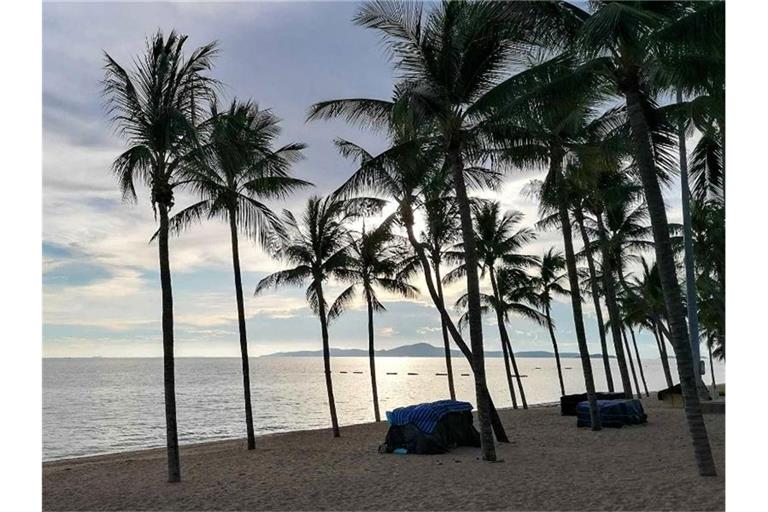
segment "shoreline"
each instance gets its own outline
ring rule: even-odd
[[[42,460],[43,466],[59,462],[74,461],[91,458],[120,455],[127,455],[149,451],[166,449],[165,444],[158,444],[158,445],[134,448],[125,450],[119,450],[79,455],[69,455],[64,457]],[[192,441],[179,444],[180,448],[193,447],[199,445],[230,442],[246,439],[242,437],[224,437],[218,438]],[[274,436],[284,434],[311,432],[322,430],[328,430],[330,427],[317,427],[313,428],[259,433],[255,436],[257,442],[264,437]],[[529,408],[554,407],[559,406],[559,402],[544,402],[540,403],[528,404]],[[376,422],[363,422],[361,423],[352,423],[340,426],[343,428],[361,425],[376,425]],[[515,410],[511,407],[498,408],[499,412],[510,410]],[[386,423],[386,419],[382,419],[382,423]],[[473,408],[473,413],[477,411]]]
[[[490,464],[479,460],[479,449],[462,447],[443,455],[397,455],[376,453],[389,425],[385,422],[341,426],[341,438],[332,438],[329,428],[258,435],[256,450],[246,450],[244,438],[181,445],[182,483],[168,485],[164,447],[43,462],[43,510],[356,510],[360,509],[391,510],[616,510],[723,510],[725,503],[725,415],[705,415],[719,475],[713,478],[698,477],[683,410],[672,408],[652,398],[642,400],[649,417],[648,424],[598,432],[576,428],[576,418],[560,416],[558,408],[544,406],[499,410],[511,442],[496,445],[500,463]]]

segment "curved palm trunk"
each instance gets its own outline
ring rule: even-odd
[[[522,404],[524,409],[528,409],[520,374],[517,367],[516,362],[506,328],[503,313],[498,308],[494,308],[498,324],[503,355],[505,359],[505,368],[513,404],[513,408],[517,409],[517,402],[511,376],[510,368],[510,364],[507,358],[512,361],[518,387],[520,391]],[[497,304],[501,304],[501,299],[495,275],[495,270],[491,267],[489,271],[494,297]]]
[[[626,352],[628,359],[634,383],[635,389],[637,392],[637,396],[639,400],[642,396],[632,355],[631,350],[629,346],[628,339],[626,333],[626,329],[622,327],[622,335]]]
[[[401,215],[408,239],[420,262],[429,294],[432,300],[454,341],[468,362],[474,374],[474,359],[471,351],[464,341],[448,313],[443,302],[438,295],[433,281],[429,261],[422,246],[416,238],[413,228],[413,212],[409,203],[403,202],[401,206]],[[488,399],[492,427],[498,441],[508,444],[509,440],[491,397],[488,389],[485,385],[483,390]]]
[[[553,347],[554,354],[556,362],[561,393],[562,397],[566,394],[562,372],[561,363],[558,347],[552,322],[549,302],[547,302],[545,308],[545,313],[549,332]]]
[[[593,255],[588,248],[590,243],[584,224],[584,216],[580,207],[574,209],[575,215],[580,231],[588,265],[593,302],[595,309],[599,335],[601,345],[602,357],[608,390],[610,392],[614,392],[614,386],[606,338],[604,322],[600,302],[600,295],[597,283],[596,272]]]
[[[464,168],[459,147],[454,143],[449,148],[447,156],[452,173],[460,219],[466,267],[466,275],[470,340],[472,353],[478,416],[480,427],[481,448],[483,460],[496,461],[496,453],[491,426],[488,395],[484,390],[487,389],[485,369],[479,279],[477,270],[478,264],[470,206],[463,174]]]
[[[670,388],[674,385],[669,364],[664,337],[660,327],[659,328],[658,322],[654,321],[654,333],[659,351],[666,382],[668,387]]]
[[[369,360],[371,378],[372,392],[375,419],[376,423],[381,421],[379,408],[377,386],[375,360],[374,335],[373,312],[373,305],[370,296],[366,294],[366,298],[368,315]]]
[[[652,152],[650,134],[643,110],[639,82],[636,76],[629,76],[630,80],[624,84],[624,91],[637,163],[652,226],[656,257],[671,335],[670,341],[675,352],[677,365],[687,422],[694,447],[694,453],[700,475],[705,476],[715,476],[716,471],[698,394],[697,378],[694,369],[686,323],[681,307],[682,301],[676,271],[664,201],[658,181]]]
[[[322,284],[318,276],[316,275],[318,302],[323,348],[323,357],[325,377],[333,433],[333,437],[340,437],[340,433],[337,416],[333,388],[331,372],[328,328]]]
[[[679,160],[680,164],[684,249],[684,259],[686,279],[686,296],[687,314],[690,338],[690,343],[694,368],[694,374],[700,399],[710,399],[708,395],[699,371],[700,361],[700,347],[696,282],[694,267],[694,261],[690,204],[690,192],[688,180],[688,167],[684,124],[681,119],[678,124]],[[682,93],[678,89],[677,94],[678,103],[683,102]]]
[[[623,392],[628,399],[632,396],[632,390],[627,363],[626,356],[622,345],[621,324],[621,316],[616,299],[616,292],[614,282],[614,274],[612,266],[608,240],[602,216],[602,213],[598,212],[596,216],[601,250],[603,270],[602,272],[604,297],[608,310],[611,330],[613,342],[621,377]]]
[[[646,397],[650,397],[645,377],[644,376],[644,372],[638,348],[634,331],[631,325],[628,326],[631,336],[632,340],[637,361],[637,364],[643,385]]]
[[[234,212],[230,212],[229,217],[230,222],[232,253],[237,307],[241,357],[247,434],[247,448],[251,450],[255,449],[255,440],[251,399],[249,363],[244,304],[239,254],[237,226]]]
[[[444,346],[445,359],[446,363],[446,371],[448,379],[449,392],[451,401],[456,399],[454,380],[452,368],[452,361],[450,345],[448,335],[448,329],[445,321],[441,314],[441,329]],[[437,294],[440,302],[444,304],[444,298],[440,273],[440,261],[435,261],[433,262],[435,273],[435,277],[437,289]]]
[[[559,218],[563,235],[567,271],[569,279],[569,284],[571,291],[571,301],[578,347],[580,354],[589,406],[591,427],[593,431],[601,431],[601,424],[595,392],[595,388],[590,356],[586,339],[581,306],[581,299],[576,262],[572,238],[571,223],[569,218],[567,204],[561,184],[555,186],[559,191]],[[558,183],[562,178],[562,160],[563,156],[562,149],[554,146],[551,151],[550,162],[550,171]]]
[[[171,280],[168,242],[169,230],[168,207],[164,204],[158,204],[160,222],[158,238],[161,289],[162,297],[163,366],[164,370],[164,389],[166,428],[166,438],[168,473],[168,481],[172,483],[181,481],[176,410],[174,346],[172,286]]]

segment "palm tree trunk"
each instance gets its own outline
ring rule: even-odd
[[[432,277],[430,265],[422,245],[417,239],[414,232],[413,212],[410,204],[403,202],[400,206],[402,219],[408,239],[420,261],[428,291],[432,300],[454,341],[468,362],[474,374],[474,359],[471,351],[464,341],[448,313],[443,302],[438,295]],[[488,399],[492,428],[499,442],[508,443],[509,440],[491,397],[488,388],[484,385],[484,392]]]
[[[568,206],[562,182],[562,165],[563,153],[561,147],[553,145],[550,157],[550,172],[556,181],[556,186],[559,196],[559,218],[563,235],[567,271],[569,279],[569,284],[571,291],[571,302],[578,347],[580,354],[589,406],[591,427],[593,431],[601,431],[601,424],[595,392],[595,388],[590,356],[585,333],[581,305],[581,295],[579,289],[579,283],[572,237],[571,224],[568,213]]]
[[[247,436],[247,446],[249,450],[255,449],[255,441],[251,397],[249,363],[244,304],[239,255],[238,236],[235,213],[231,210],[229,214],[234,276],[237,306],[243,381],[246,420]]]
[[[335,403],[331,373],[329,340],[327,320],[324,297],[320,276],[316,274],[315,279],[317,286],[318,303],[323,349],[323,357],[325,377],[333,433],[333,437],[340,437],[340,433]]]
[[[516,396],[511,375],[510,364],[511,344],[509,343],[508,334],[505,327],[503,313],[499,308],[494,308],[498,324],[505,366],[506,375],[514,409],[518,408]],[[501,299],[496,281],[494,269],[492,267],[489,272],[495,301],[497,305],[501,305]],[[524,392],[519,374],[515,367],[515,372],[519,388],[521,392],[521,399],[526,410],[527,404],[524,399]]]
[[[700,400],[709,399],[707,392],[699,371],[700,363],[700,347],[696,282],[694,267],[694,261],[690,204],[690,192],[688,180],[688,166],[685,136],[685,127],[682,119],[678,124],[679,157],[680,165],[683,224],[684,246],[684,259],[686,279],[687,314],[690,338],[690,343],[694,368],[694,374]],[[682,93],[678,89],[677,94],[678,103],[683,102]]]
[[[596,275],[596,269],[593,256],[589,249],[590,241],[585,228],[584,221],[584,216],[581,207],[576,207],[574,211],[581,235],[588,266],[593,301],[595,309],[602,354],[602,358],[605,372],[608,390],[610,392],[614,392],[614,385],[612,375],[605,331],[605,327],[600,302],[600,295]]]
[[[628,325],[632,340],[640,374],[644,389],[646,397],[650,397],[645,377],[644,376],[644,372],[638,348],[634,331],[631,325]]]
[[[368,313],[368,327],[369,349],[369,362],[371,378],[372,392],[374,409],[375,421],[377,422],[381,422],[378,400],[375,361],[374,334],[373,313],[373,306],[370,295],[366,294],[367,307]]]
[[[528,409],[528,406],[523,385],[522,384],[522,378],[516,362],[514,352],[511,346],[511,343],[507,334],[506,326],[504,324],[502,329],[504,334],[505,342],[515,376],[520,392],[523,409]]]
[[[547,324],[553,347],[561,393],[563,397],[566,393],[564,386],[564,381],[562,373],[561,362],[558,347],[552,322],[551,317],[549,301],[546,302],[545,309]]]
[[[636,374],[634,363],[628,341],[625,328],[622,328],[622,333],[624,344],[630,367],[638,399],[642,399],[642,396],[637,377],[637,372]]]
[[[507,346],[502,339],[501,343],[503,356],[505,367],[505,373],[510,393],[513,409],[518,409],[518,404],[516,395],[511,375],[511,371],[508,352]],[[499,327],[500,333],[501,331],[501,327]]]
[[[446,369],[448,380],[450,399],[455,400],[456,398],[454,380],[452,368],[452,362],[450,345],[448,335],[448,329],[445,321],[441,314],[441,330],[443,339],[446,365]],[[440,302],[444,304],[444,298],[440,273],[440,262],[436,260],[433,262],[435,273],[435,278],[437,289],[437,294]]]
[[[656,257],[671,335],[671,342],[675,351],[676,359],[687,420],[694,447],[694,453],[700,475],[705,476],[716,476],[716,469],[698,395],[697,379],[694,371],[687,328],[682,309],[682,302],[673,253],[669,235],[669,229],[664,201],[658,181],[651,145],[650,133],[643,109],[638,77],[632,75],[629,82],[624,86],[624,91],[635,152],[635,157],[644,191],[653,233]]]
[[[663,369],[668,388],[670,388],[674,385],[672,377],[663,335],[657,321],[654,321],[654,335],[655,335],[659,351]]]
[[[710,366],[711,379],[713,390],[716,390],[717,386],[715,377],[713,361],[712,347],[710,342],[708,345],[709,360]]]
[[[477,269],[478,263],[470,206],[463,174],[464,170],[460,147],[453,141],[447,155],[448,162],[451,167],[454,188],[459,212],[466,268],[467,300],[470,340],[474,365],[475,386],[480,433],[482,458],[488,461],[496,461],[496,452],[494,444],[489,411],[488,396],[484,391],[487,387],[486,381],[482,325],[479,281]]]
[[[602,266],[603,288],[605,301],[608,309],[614,347],[621,376],[623,392],[627,398],[632,398],[632,390],[626,358],[622,344],[622,339],[620,327],[621,321],[621,316],[616,299],[616,293],[614,283],[614,275],[611,262],[611,258],[608,239],[601,212],[596,212],[596,217],[602,257]]]
[[[181,481],[176,409],[174,343],[172,286],[170,268],[168,237],[169,233],[168,207],[162,203],[158,205],[160,222],[158,239],[162,304],[163,361],[164,365],[164,388],[166,427],[166,437],[168,472],[168,481],[172,483]]]

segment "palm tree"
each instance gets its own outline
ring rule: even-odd
[[[664,322],[666,315],[657,265],[651,264],[646,259],[641,259],[641,276],[630,279],[625,289],[624,309],[626,316],[647,327],[654,333],[657,343],[667,386],[672,388],[673,384],[671,370],[669,364],[664,331]]]
[[[726,280],[725,257],[725,211],[724,204],[716,199],[704,202],[695,201],[692,205],[692,220],[694,251],[697,276],[697,290],[700,298],[698,302],[702,333],[712,350],[714,356],[720,359],[725,359],[725,292]]]
[[[425,228],[421,236],[421,241],[432,265],[435,276],[436,291],[440,302],[446,304],[442,285],[441,266],[447,252],[456,243],[458,236],[458,213],[454,198],[447,195],[444,189],[444,182],[437,186],[425,187],[423,204]],[[441,315],[441,331],[443,340],[450,399],[455,400],[455,388],[452,367],[451,351],[447,324]],[[412,257],[414,268],[419,265],[418,255]]]
[[[242,367],[248,450],[255,449],[255,442],[250,387],[250,376],[244,304],[241,275],[238,235],[241,231],[265,244],[270,238],[272,233],[281,229],[278,217],[260,199],[281,198],[310,183],[289,176],[288,171],[292,163],[300,158],[305,145],[294,142],[274,150],[273,144],[280,132],[279,119],[268,110],[259,110],[258,106],[250,102],[239,102],[234,100],[227,111],[220,112],[214,103],[210,119],[202,126],[208,137],[200,149],[185,165],[180,174],[191,190],[199,196],[200,201],[180,211],[170,219],[170,233],[178,233],[203,217],[221,219],[229,224],[231,241]]]
[[[573,209],[573,215],[582,238],[583,248],[579,255],[583,255],[587,261],[589,292],[593,300],[601,346],[602,357],[608,390],[610,392],[614,392],[614,386],[607,344],[604,319],[600,299],[602,293],[598,282],[593,250],[594,245],[587,232],[585,225],[584,207],[580,200],[576,200]]]
[[[579,66],[572,55],[564,54],[547,60],[513,76],[499,86],[493,104],[507,115],[507,122],[492,134],[501,147],[494,155],[501,161],[522,169],[534,167],[549,169],[538,193],[540,212],[544,218],[554,217],[562,232],[574,323],[587,392],[593,429],[600,430],[591,360],[586,339],[579,286],[579,276],[573,244],[570,212],[572,193],[564,172],[565,165],[575,156],[574,149],[584,143],[590,131],[595,107],[603,100],[600,81],[590,66]]]
[[[474,214],[474,230],[476,234],[476,245],[481,271],[488,274],[491,283],[493,303],[499,329],[507,376],[509,382],[513,407],[518,408],[512,382],[508,359],[511,360],[521,397],[523,408],[527,409],[527,403],[521,379],[504,321],[505,310],[501,307],[503,300],[497,280],[498,265],[503,264],[507,266],[520,269],[531,265],[537,261],[534,257],[517,253],[522,247],[535,238],[535,234],[531,228],[516,229],[523,217],[522,213],[515,211],[502,213],[500,203],[493,201],[483,201],[477,200],[472,203]],[[446,281],[454,281],[466,275],[468,265],[460,264],[445,277]],[[465,255],[462,250],[458,260],[465,261]],[[463,302],[468,305],[468,294]],[[463,249],[463,243],[458,246]]]
[[[571,293],[563,284],[568,275],[564,271],[566,265],[564,256],[552,246],[544,253],[536,267],[536,273],[534,277],[534,284],[536,288],[539,300],[544,310],[545,319],[552,343],[557,368],[561,394],[566,395],[559,352],[555,334],[554,325],[551,315],[551,302],[555,295],[567,296]]]
[[[337,318],[360,291],[367,307],[370,370],[375,421],[381,421],[379,409],[376,378],[374,336],[374,312],[382,312],[387,310],[376,295],[377,287],[389,292],[406,297],[415,297],[419,291],[407,282],[399,272],[404,258],[404,249],[400,241],[391,231],[392,222],[388,219],[375,229],[366,232],[364,225],[361,235],[350,246],[350,260],[346,270],[346,280],[351,281],[351,285],[340,294],[331,307],[328,313],[329,319]]]
[[[474,374],[474,356],[451,319],[433,281],[431,264],[424,243],[417,238],[415,231],[415,212],[423,203],[424,189],[432,187],[441,180],[450,189],[450,175],[446,176],[440,166],[440,148],[426,143],[429,126],[414,122],[414,117],[395,115],[396,111],[402,113],[398,97],[394,102],[379,100],[348,100],[361,108],[359,115],[365,117],[370,123],[386,125],[392,140],[392,146],[375,157],[359,145],[338,138],[336,142],[343,156],[359,160],[360,168],[335,192],[343,197],[353,197],[363,192],[383,195],[392,198],[397,205],[397,218],[404,228],[424,276],[425,283],[431,299],[454,342],[467,360]],[[482,385],[483,391],[487,396],[490,409],[492,427],[499,443],[509,441],[486,385]],[[493,178],[493,174],[479,168],[476,173],[472,170],[468,173],[474,183],[481,185]],[[312,108],[310,118],[315,117],[312,113],[324,108],[320,103]],[[403,269],[403,275],[415,269],[415,264]],[[370,109],[367,113],[363,105],[367,105]]]
[[[629,330],[631,336],[638,368],[643,385],[646,397],[650,396],[646,380],[644,375],[644,371],[637,344],[635,333],[633,327],[633,318],[627,314],[628,308],[625,302],[629,292],[625,292],[619,296],[620,306],[623,315],[621,320],[624,328]],[[636,386],[639,394],[641,393],[635,376]],[[624,334],[625,342],[627,339],[625,330]],[[627,351],[631,354],[629,347],[627,347]]]
[[[323,284],[330,278],[345,280],[352,276],[350,248],[352,242],[347,224],[367,211],[373,211],[382,207],[382,202],[369,199],[357,201],[344,201],[333,195],[324,198],[313,196],[308,201],[299,222],[290,211],[285,210],[282,218],[287,232],[274,241],[274,255],[280,259],[297,266],[290,269],[279,271],[265,277],[258,283],[255,293],[259,293],[268,288],[284,285],[302,285],[309,280],[306,297],[311,309],[320,318],[325,379],[334,438],[340,435],[332,384],[328,327],[329,318],[328,305],[325,298]]]
[[[569,184],[574,213],[586,244],[583,252],[588,254],[595,248],[599,249],[601,260],[599,261],[602,293],[608,310],[609,322],[605,324],[610,329],[619,368],[623,391],[627,397],[633,396],[629,371],[628,356],[623,345],[623,336],[621,330],[621,313],[617,300],[617,288],[615,267],[619,266],[622,261],[616,262],[605,224],[604,218],[611,220],[613,211],[624,212],[628,204],[636,198],[639,189],[631,182],[626,174],[617,171],[622,148],[625,144],[620,134],[594,140],[597,136],[591,134],[590,139],[582,146],[575,148],[578,158],[569,165]],[[599,269],[595,268],[593,279],[597,278]],[[612,114],[603,117],[609,122]],[[593,123],[599,127],[600,119]],[[590,243],[591,238],[595,240],[595,244]],[[585,211],[592,216],[584,216]]]
[[[484,148],[489,139],[489,127],[499,121],[489,108],[484,108],[483,98],[492,91],[501,73],[505,71],[516,52],[525,46],[526,32],[521,26],[509,23],[505,3],[485,1],[471,2],[449,2],[445,1],[424,13],[422,3],[399,3],[367,2],[354,17],[357,24],[380,31],[390,50],[390,55],[401,80],[398,87],[411,111],[433,126],[432,141],[443,150],[445,169],[451,173],[459,214],[463,245],[467,261],[467,285],[470,335],[483,460],[497,460],[492,437],[489,400],[485,391],[486,385],[478,263],[465,172],[465,168],[481,161],[486,155]],[[382,107],[378,100],[347,99],[330,101],[315,105],[310,117],[324,118],[343,116],[352,121],[369,123],[372,117],[381,119]]]
[[[187,37],[171,32],[167,38],[159,31],[147,41],[145,53],[134,60],[134,70],[126,69],[105,52],[105,78],[103,82],[104,93],[108,100],[108,111],[120,134],[130,147],[115,159],[112,167],[125,200],[136,200],[135,181],[140,180],[150,189],[152,209],[159,218],[158,242],[162,299],[162,317],[166,434],[169,482],[178,482],[181,478],[178,445],[175,388],[172,288],[168,245],[169,225],[169,213],[174,203],[174,190],[179,185],[178,174],[188,156],[198,145],[196,121],[202,114],[202,106],[213,94],[216,82],[208,76],[216,50],[215,42],[198,48],[187,57],[183,53]]]
[[[542,325],[546,322],[544,315],[537,309],[540,305],[539,298],[531,277],[518,267],[502,266],[494,271],[495,291],[498,295],[481,294],[482,310],[484,315],[492,309],[497,315],[507,378],[513,404],[513,408],[518,409],[509,365],[511,360],[521,397],[523,408],[528,409],[520,374],[505,325],[511,312]],[[461,310],[465,311],[459,321],[459,327],[463,328],[469,319],[466,311],[467,295],[463,294],[457,301],[456,306]]]
[[[652,225],[656,257],[670,331],[670,340],[675,351],[687,418],[699,472],[703,476],[714,476],[716,470],[698,396],[697,376],[694,369],[680,288],[677,278],[674,256],[665,206],[657,174],[657,162],[652,140],[652,129],[648,114],[650,102],[654,94],[652,78],[657,44],[656,33],[685,14],[691,5],[683,2],[601,2],[581,26],[578,44],[583,55],[604,66],[604,75],[614,83],[616,92],[622,96],[626,105],[635,160],[642,185]]]

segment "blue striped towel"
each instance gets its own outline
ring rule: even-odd
[[[440,419],[445,415],[452,412],[472,411],[472,404],[468,402],[457,401],[453,400],[441,400],[433,402],[397,408],[392,411],[387,411],[386,416],[388,421],[391,425],[400,426],[412,423],[421,431],[428,434],[432,433]]]

